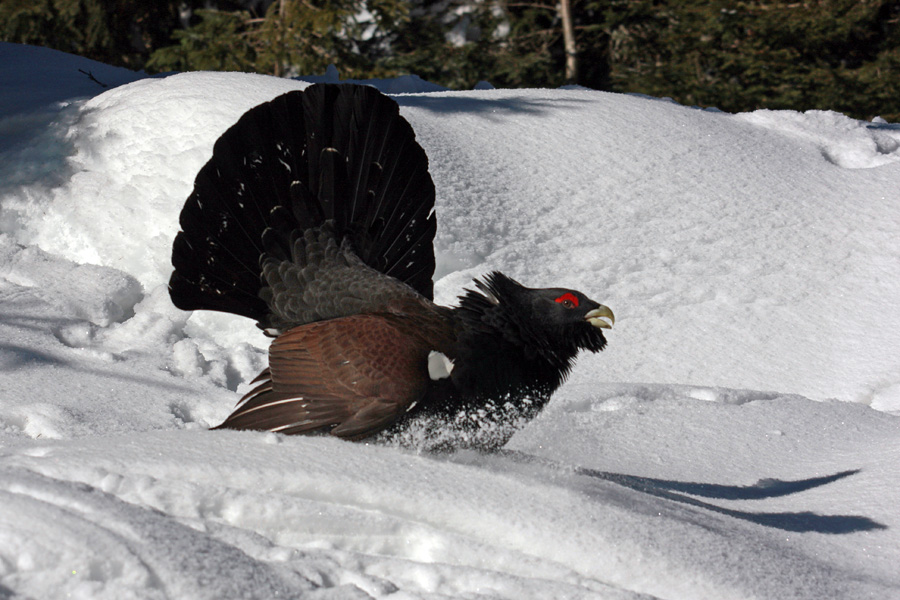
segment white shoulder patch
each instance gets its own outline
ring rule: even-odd
[[[432,350],[428,356],[428,367],[429,377],[434,381],[449,377],[454,367],[454,363],[447,356],[440,352]]]

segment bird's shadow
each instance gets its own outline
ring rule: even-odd
[[[520,463],[541,465],[567,470],[577,476],[606,481],[661,498],[701,508],[767,527],[793,532],[813,532],[829,534],[839,534],[888,529],[885,525],[867,517],[854,515],[823,515],[812,512],[757,512],[727,508],[699,499],[703,498],[725,500],[758,500],[790,495],[832,483],[858,473],[860,470],[848,470],[825,476],[789,481],[774,479],[762,480],[753,485],[742,486],[675,481],[608,472],[582,467],[570,467],[558,462],[515,451],[500,451],[499,455]]]

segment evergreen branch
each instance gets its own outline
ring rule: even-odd
[[[558,11],[556,5],[550,5],[538,3],[528,2],[517,2],[513,3],[506,3],[506,7],[525,8],[535,8],[549,10],[554,12]]]
[[[510,39],[518,41],[530,38],[551,36],[556,37],[562,33],[558,29],[550,28],[540,30],[522,34],[509,35]]]

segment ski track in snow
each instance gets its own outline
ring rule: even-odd
[[[492,90],[436,93],[415,77],[376,82],[396,97],[429,157],[438,193],[436,299],[448,304],[473,277],[498,268],[530,286],[563,285],[581,289],[615,309],[617,321],[605,353],[585,357],[546,410],[498,455],[421,455],[407,449],[259,433],[206,431],[222,420],[265,362],[266,341],[250,322],[226,315],[182,313],[171,306],[165,286],[178,212],[216,138],[248,108],[306,83],[247,74],[191,73],[155,79],[50,50],[0,43],[0,90],[0,132],[0,598],[611,598],[900,598],[898,539],[900,371],[896,354],[900,211],[900,125],[864,122],[830,112],[761,111],[735,115],[689,108],[666,101],[582,90]],[[110,86],[105,92],[79,69]]]

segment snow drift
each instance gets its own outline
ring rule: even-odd
[[[384,82],[396,97],[429,157],[438,195],[436,300],[449,304],[472,277],[497,268],[531,286],[560,285],[580,289],[615,309],[617,321],[605,353],[585,357],[543,414],[514,437],[502,455],[428,456],[396,448],[258,433],[212,432],[265,362],[266,341],[247,321],[223,315],[182,313],[170,305],[165,287],[178,212],[217,137],[248,108],[306,83],[237,73],[189,73],[154,79],[44,49],[0,43],[0,479],[0,597],[169,598],[858,598],[900,597],[898,520],[900,372],[895,343],[900,335],[900,125],[857,121],[832,112],[762,111],[733,115],[646,98],[580,90],[491,90],[434,93],[413,77]]]

